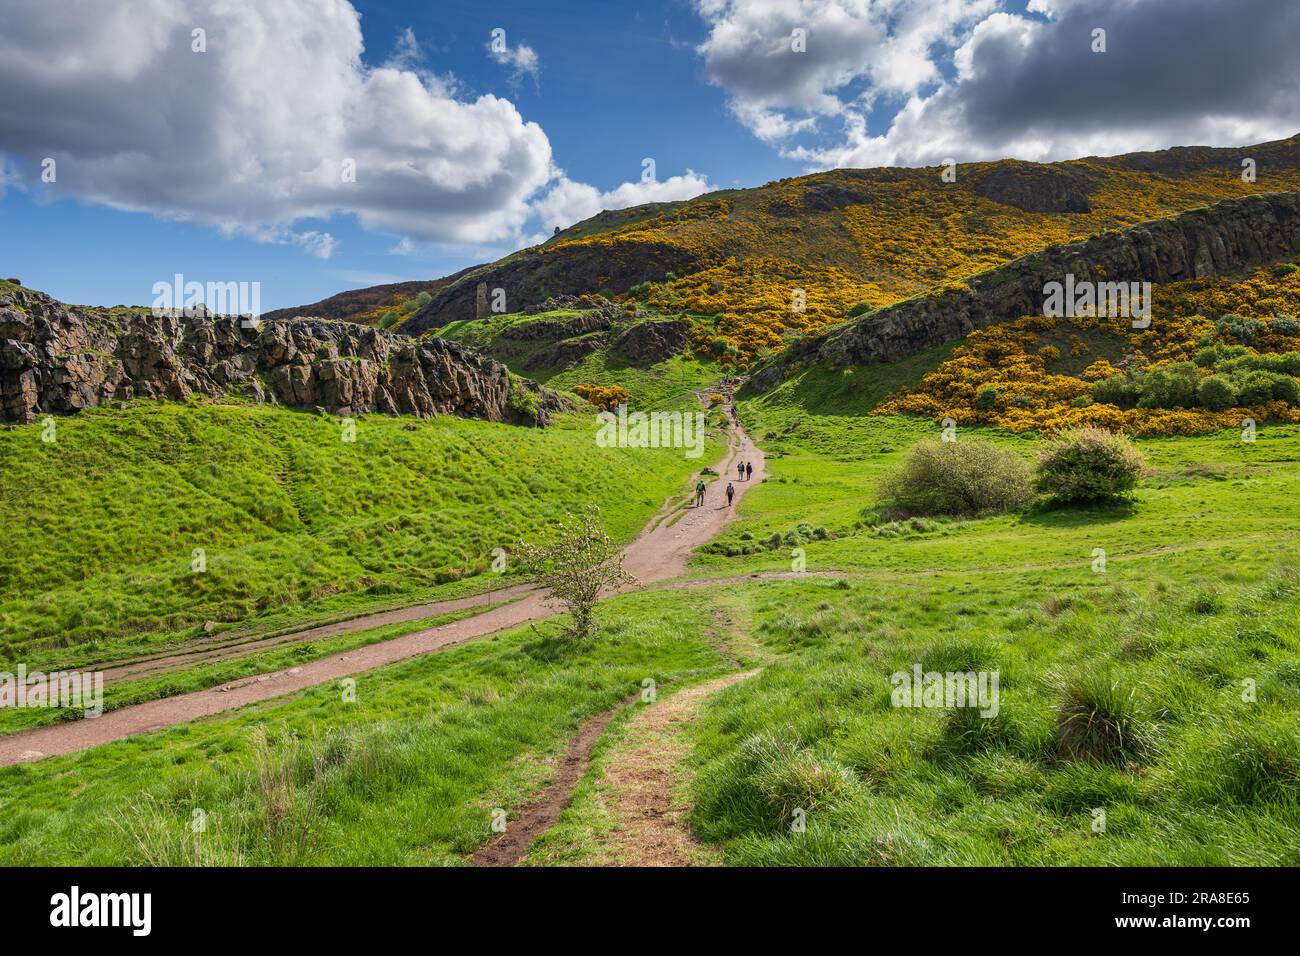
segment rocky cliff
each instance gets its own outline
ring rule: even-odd
[[[515,312],[539,308],[556,294],[604,291],[622,293],[635,284],[658,278],[674,270],[685,271],[695,263],[695,256],[665,243],[633,242],[611,249],[600,247],[570,249],[556,254],[543,245],[524,250],[493,264],[460,274],[458,278],[434,291],[432,302],[408,318],[403,327],[417,334],[455,321],[479,318],[483,313],[479,305],[480,285],[489,298],[499,288],[505,295],[506,311]]]
[[[343,322],[303,318],[263,321],[255,327],[229,316],[152,314],[145,310],[69,307],[40,292],[0,282],[0,417],[25,423],[41,413],[74,412],[109,401],[143,397],[183,400],[194,394],[216,396],[234,391],[262,401],[349,415],[372,412],[459,416],[530,425],[543,425],[560,400],[530,381],[511,378],[505,366],[458,344],[437,339],[418,339]]]
[[[750,387],[763,391],[775,387],[795,364],[821,363],[836,367],[897,361],[924,349],[963,337],[976,328],[1042,312],[1044,286],[1072,274],[1078,279],[1112,282],[1165,282],[1224,273],[1261,265],[1300,253],[1300,192],[1283,192],[1222,201],[1211,206],[1067,244],[1051,246],[955,285],[899,302],[787,350],[751,378]]]

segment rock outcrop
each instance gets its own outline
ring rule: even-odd
[[[1085,174],[1059,164],[1053,165],[1016,161],[1007,161],[976,174],[974,189],[977,195],[1030,212],[1073,213],[1086,213],[1091,211],[1089,195],[1095,186]]]
[[[611,248],[602,245],[568,247],[563,250],[553,250],[544,245],[523,250],[493,264],[468,272],[434,292],[432,301],[407,319],[402,328],[416,334],[438,328],[456,320],[472,320],[480,317],[477,305],[479,285],[485,285],[489,296],[497,289],[503,289],[507,312],[527,311],[543,305],[558,294],[600,290],[622,293],[640,282],[662,279],[667,272],[685,273],[693,267],[697,258],[683,249],[665,243],[628,241]]]
[[[1053,246],[972,277],[963,283],[899,302],[788,349],[751,378],[750,387],[761,391],[775,387],[795,364],[821,363],[834,367],[897,361],[924,349],[963,337],[975,329],[1042,312],[1045,284],[1064,281],[1066,275],[1102,282],[1171,282],[1258,266],[1300,253],[1300,192],[1283,192],[1222,201],[1215,205],[1071,243]]]
[[[339,321],[302,318],[251,323],[232,316],[153,314],[146,310],[69,307],[41,293],[9,284],[0,286],[0,417],[25,423],[40,413],[71,413],[109,401],[142,397],[184,400],[195,394],[210,396],[239,392],[256,400],[349,415],[372,412],[426,416],[449,415],[540,426],[559,405],[558,397],[527,380],[512,379],[503,365],[458,344],[434,338],[418,339]],[[532,391],[534,400],[511,392]]]
[[[644,320],[630,326],[614,340],[614,347],[631,361],[634,366],[645,368],[665,360],[685,350],[691,323],[684,319]]]

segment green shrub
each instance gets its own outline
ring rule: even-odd
[[[1237,401],[1237,393],[1229,379],[1222,375],[1216,375],[1203,379],[1200,383],[1197,390],[1197,398],[1201,406],[1213,411],[1221,411],[1234,407]]]
[[[1300,320],[1288,315],[1278,315],[1273,318],[1270,324],[1270,330],[1275,334],[1287,336],[1295,336],[1300,335]]]
[[[1199,370],[1193,362],[1181,362],[1170,366],[1154,368],[1147,373],[1140,386],[1138,405],[1143,408],[1191,408],[1197,406],[1197,390],[1200,380]]]
[[[1217,342],[1198,351],[1193,358],[1194,363],[1203,368],[1219,368],[1233,360],[1254,355],[1251,351],[1243,346],[1237,345],[1228,345]]]
[[[1069,432],[1046,446],[1038,455],[1037,489],[1048,494],[1057,503],[1083,503],[1109,500],[1124,496],[1135,487],[1145,468],[1142,456],[1127,439],[1101,428],[1085,428]]]
[[[511,411],[521,420],[527,422],[533,422],[538,418],[540,407],[537,393],[530,391],[519,381],[512,377],[507,404]]]
[[[1275,375],[1272,387],[1272,399],[1283,401],[1295,405],[1300,397],[1300,385],[1295,378],[1288,375]]]
[[[1096,382],[1092,385],[1092,395],[1095,401],[1099,403],[1112,405],[1122,409],[1128,409],[1136,406],[1139,395],[1139,381],[1124,374],[1118,374]]]
[[[996,404],[998,397],[998,392],[996,388],[988,387],[979,391],[974,402],[974,407],[979,410],[988,410],[993,408]]]
[[[885,476],[880,488],[883,497],[894,511],[909,515],[970,515],[985,512],[1013,510],[1026,504],[1033,498],[1029,468],[1017,454],[984,440],[968,439],[958,442],[922,441],[912,447],[899,467]]]
[[[1234,376],[1234,381],[1237,387],[1240,403],[1244,406],[1251,406],[1263,404],[1272,400],[1274,396],[1274,388],[1282,377],[1270,372],[1256,370],[1245,372]]]
[[[1253,346],[1264,327],[1262,322],[1258,319],[1230,314],[1225,314],[1215,321],[1215,325],[1221,334],[1229,335],[1243,345]]]

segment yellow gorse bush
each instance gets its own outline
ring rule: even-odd
[[[529,251],[548,256],[576,248],[596,248],[612,264],[635,264],[647,244],[682,251],[696,263],[687,275],[662,277],[648,292],[653,306],[700,315],[690,341],[700,354],[710,354],[726,367],[745,367],[761,356],[780,350],[791,336],[816,334],[846,319],[852,306],[864,302],[875,308],[961,280],[1052,244],[1077,240],[1223,199],[1300,187],[1300,170],[1274,166],[1256,183],[1244,183],[1233,169],[1204,169],[1173,176],[1081,160],[1061,165],[1066,170],[1095,183],[1088,213],[1031,213],[977,194],[973,184],[1002,163],[962,164],[953,183],[942,183],[937,169],[845,170],[771,183],[761,190],[706,196],[683,203],[603,214],[608,219]],[[830,188],[850,197],[843,204],[817,205],[816,190]],[[1055,346],[1077,358],[1088,345],[1081,340]],[[801,311],[791,302],[796,289],[802,289],[807,303]]]
[[[613,410],[629,402],[630,396],[626,389],[617,385],[604,386],[595,384],[578,384],[573,387],[572,391],[601,409]]]
[[[1152,322],[1148,329],[1134,330],[1128,317],[1082,316],[1066,319],[1031,316],[973,331],[936,370],[924,376],[917,387],[892,395],[877,407],[876,414],[907,413],[966,423],[987,423],[1016,432],[1033,431],[1054,432],[1091,425],[1141,435],[1190,435],[1238,425],[1244,420],[1300,422],[1300,409],[1280,401],[1217,412],[1206,409],[1120,408],[1110,404],[1090,403],[1092,383],[1121,373],[1127,361],[1129,370],[1144,371],[1189,360],[1207,340],[1239,344],[1206,316],[1235,315],[1260,321],[1263,328],[1254,346],[1260,354],[1300,350],[1300,337],[1275,330],[1275,319],[1300,315],[1300,271],[1269,267],[1240,280],[1220,277],[1189,280],[1153,288]],[[1114,353],[1079,367],[1093,351],[1105,349]],[[1068,361],[1059,346],[1043,338],[1071,342]],[[990,389],[996,396],[977,403],[977,398]]]

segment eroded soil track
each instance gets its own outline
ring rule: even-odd
[[[131,736],[246,706],[442,649],[456,644],[556,614],[539,593],[524,585],[514,594],[518,599],[480,614],[281,670],[198,691],[150,701],[105,712],[101,717],[33,729],[0,737],[0,766],[83,750]],[[765,474],[763,454],[738,425],[724,457],[713,469],[723,477],[709,487],[702,507],[684,506],[671,501],[624,550],[624,565],[643,586],[681,576],[694,549],[714,537],[735,517],[737,505],[750,488],[757,486]],[[248,651],[357,631],[429,615],[433,604],[354,619],[271,639],[276,645],[248,645]],[[145,674],[210,658],[184,654],[117,664],[115,678]],[[754,468],[751,480],[736,480],[735,461],[753,462]],[[213,657],[241,652],[240,648],[210,648]],[[728,506],[724,493],[729,481],[735,487],[735,500]],[[449,601],[431,613],[449,610]],[[505,589],[496,596],[506,598]]]

